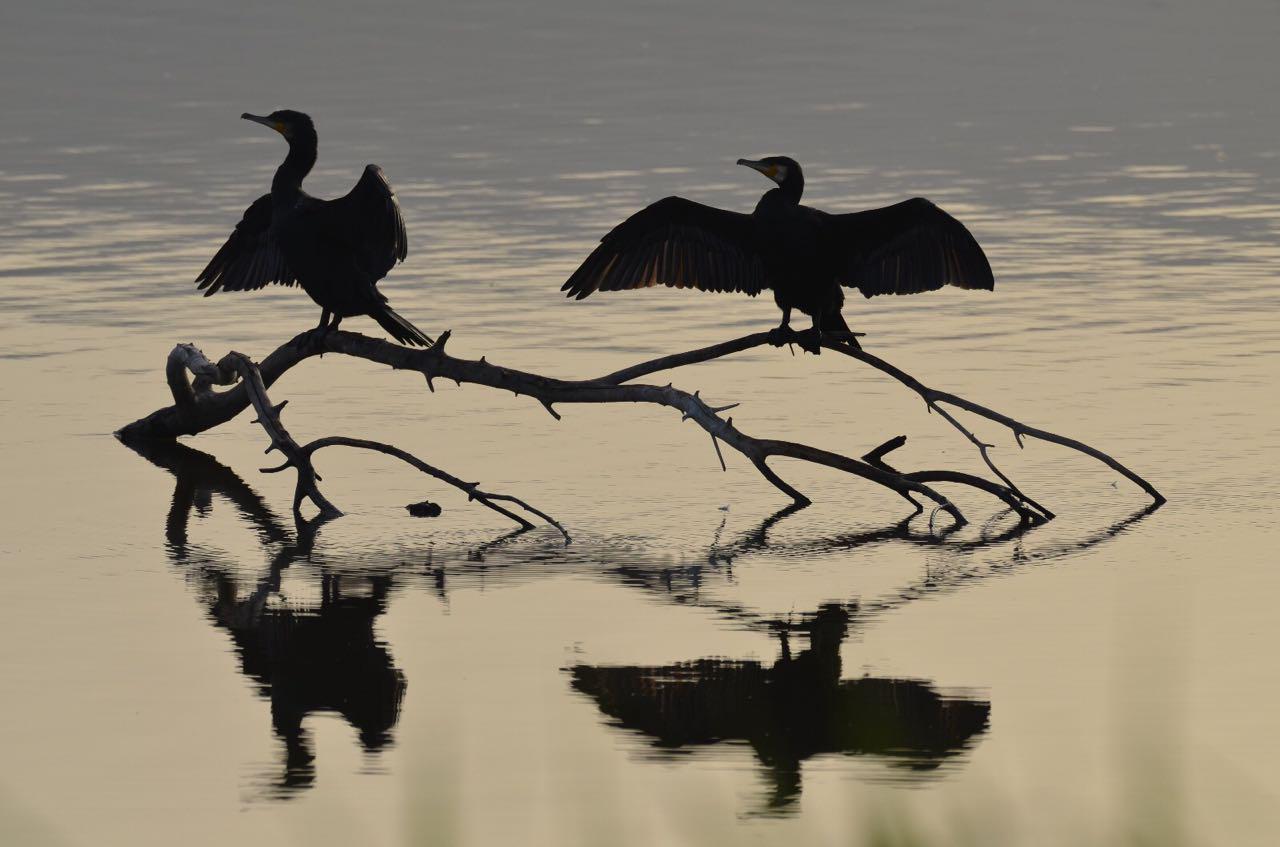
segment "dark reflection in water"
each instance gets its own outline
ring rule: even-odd
[[[839,604],[826,604],[793,628],[807,636],[808,647],[793,656],[787,629],[781,629],[781,657],[769,667],[759,662],[711,658],[656,667],[578,665],[570,669],[573,688],[590,696],[618,725],[651,736],[654,746],[666,752],[727,741],[746,741],[767,770],[773,787],[769,809],[783,811],[800,796],[802,761],[823,753],[881,756],[904,777],[926,774],[967,748],[988,726],[990,704],[985,700],[943,697],[929,685],[920,681],[876,678],[841,680],[840,646],[847,636],[850,611]]]
[[[287,567],[310,556],[318,523],[299,522],[292,530],[283,525],[255,491],[233,471],[209,455],[176,443],[132,445],[141,455],[176,475],[175,491],[166,524],[167,549],[174,564],[186,569],[199,599],[214,625],[230,634],[244,674],[256,683],[259,694],[270,701],[273,729],[285,747],[282,772],[273,781],[271,795],[285,797],[310,786],[315,780],[314,758],[302,722],[318,711],[338,713],[357,731],[364,750],[374,753],[390,744],[407,683],[384,644],[374,634],[374,620],[385,611],[393,580],[386,574],[363,576],[320,574],[320,602],[281,604],[281,577]],[[266,572],[247,592],[242,588],[232,564],[188,543],[188,523],[192,512],[206,513],[215,494],[228,499],[253,526],[263,545],[279,546]]]
[[[769,532],[788,517],[802,510],[803,506],[790,505],[763,520],[761,524],[727,544],[721,542],[718,531],[703,564],[651,567],[635,562],[618,566],[610,572],[624,584],[660,596],[668,602],[713,609],[727,620],[745,628],[776,631],[788,625],[718,597],[706,596],[702,590],[707,579],[717,576],[731,580],[734,564],[754,554],[766,553],[775,558],[802,558],[849,552],[881,544],[902,543],[937,549],[948,556],[938,568],[926,568],[921,575],[888,596],[860,605],[854,625],[865,625],[872,617],[897,609],[925,596],[948,592],[982,579],[1081,553],[1117,538],[1160,509],[1160,504],[1151,504],[1082,538],[1066,539],[1029,549],[1022,542],[1040,527],[1011,519],[1010,511],[993,516],[973,539],[952,539],[958,528],[950,526],[920,532],[911,516],[884,528],[790,541],[774,541]],[[965,566],[965,556],[1012,542],[1007,555],[985,563],[983,569]]]
[[[925,681],[883,678],[841,679],[840,647],[850,633],[873,617],[927,595],[952,589],[979,577],[965,568],[926,574],[895,593],[868,605],[828,603],[798,621],[766,616],[701,591],[710,575],[729,577],[735,561],[763,551],[773,556],[811,556],[894,542],[946,547],[954,556],[1008,542],[1018,542],[1035,529],[1020,522],[1002,523],[998,515],[971,540],[953,540],[951,528],[921,534],[909,519],[881,529],[789,542],[772,541],[770,531],[802,507],[788,506],[729,544],[713,543],[704,564],[654,568],[632,563],[611,571],[622,582],[675,603],[710,608],[735,625],[777,634],[782,654],[771,667],[755,661],[709,658],[663,666],[575,666],[568,669],[573,689],[590,696],[615,725],[644,734],[663,755],[677,755],[693,747],[740,741],[750,745],[772,781],[771,813],[786,813],[801,794],[801,762],[819,754],[868,755],[881,758],[890,768],[890,778],[907,781],[931,777],[947,760],[956,761],[987,730],[991,702],[971,697],[945,697]],[[994,573],[1086,550],[1118,536],[1159,508],[1152,505],[1085,537],[1029,550],[1017,546]],[[808,648],[793,656],[789,639],[797,631],[808,639]]]
[[[285,523],[235,472],[210,455],[177,443],[128,445],[176,478],[165,530],[169,559],[186,573],[211,622],[230,635],[243,672],[271,704],[272,724],[284,748],[281,770],[270,779],[269,797],[285,798],[315,782],[315,763],[303,722],[311,713],[339,713],[357,731],[363,748],[371,754],[391,744],[407,682],[373,629],[396,584],[429,589],[447,603],[449,588],[477,581],[514,581],[559,573],[590,572],[671,603],[709,609],[731,625],[777,636],[781,655],[773,664],[715,657],[663,666],[577,666],[569,669],[573,688],[589,697],[618,725],[644,734],[663,755],[728,740],[750,744],[773,783],[767,811],[786,813],[800,794],[801,763],[819,754],[869,755],[888,765],[885,778],[912,781],[933,776],[946,761],[957,762],[988,726],[990,702],[972,697],[942,695],[926,681],[879,678],[841,680],[840,648],[850,635],[878,615],[935,592],[951,590],[984,576],[1082,551],[1115,537],[1154,511],[1148,508],[1082,539],[1024,549],[1029,527],[997,516],[972,539],[953,539],[949,530],[921,530],[908,521],[869,531],[787,541],[771,539],[771,531],[798,509],[786,507],[731,543],[722,543],[719,530],[700,565],[655,564],[645,552],[608,545],[515,545],[526,533],[515,531],[477,546],[450,564],[368,573],[346,569],[339,577],[310,560],[320,521]],[[780,618],[701,591],[706,578],[732,579],[733,564],[756,553],[785,558],[840,553],[885,543],[929,544],[947,552],[950,564],[940,572],[928,571],[896,592],[871,602],[824,603],[812,614]],[[189,542],[190,516],[207,514],[215,494],[226,499],[251,528],[270,559],[265,573],[251,578],[229,556]],[[284,571],[299,561],[308,564],[303,576],[319,583],[319,601],[286,600],[281,591]],[[1014,546],[983,572],[957,565],[973,552],[1011,542]],[[806,646],[793,655],[791,639],[804,637]]]

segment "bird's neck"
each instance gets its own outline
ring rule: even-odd
[[[764,194],[756,207],[756,214],[784,214],[791,210],[796,209],[799,205],[803,190],[803,179],[791,175],[777,188],[771,189]]]
[[[756,215],[785,215],[799,207],[800,191],[790,191],[784,186],[768,190],[761,198],[756,207]]]
[[[316,163],[318,144],[316,136],[312,133],[288,138],[289,153],[277,170],[272,183],[272,197],[291,202],[301,192],[301,183]]]
[[[780,198],[792,205],[798,205],[802,197],[804,186],[804,177],[798,172],[790,172],[779,186],[778,190]]]

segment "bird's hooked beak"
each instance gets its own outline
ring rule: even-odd
[[[761,173],[770,179],[780,184],[784,175],[784,169],[775,164],[767,164],[759,161],[741,158],[737,160],[737,164],[751,168]]]
[[[269,116],[259,116],[248,113],[242,113],[241,118],[247,120],[264,125],[274,130],[283,135],[285,134],[285,126],[283,122],[271,120]]]

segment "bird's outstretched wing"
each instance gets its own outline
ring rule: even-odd
[[[220,290],[235,291],[259,289],[271,283],[294,285],[297,281],[282,253],[270,236],[272,213],[271,196],[267,193],[250,205],[231,235],[196,279],[197,286],[208,296]]]
[[[949,285],[967,289],[994,289],[994,281],[989,263],[982,249],[964,225],[928,200],[915,198],[888,207],[860,212],[827,216],[826,236],[829,254],[835,258],[837,278],[842,285],[858,288],[865,297],[887,294],[911,294],[934,290]]]
[[[624,290],[662,285],[721,292],[738,291],[754,295],[767,286],[764,266],[755,246],[754,225],[749,215],[718,209],[674,196],[659,201],[634,214],[603,237],[600,244],[562,286],[567,295],[581,299],[596,291]]]
[[[404,223],[395,193],[380,167],[371,163],[365,169],[359,181],[347,195],[322,204],[315,213],[330,233],[348,244],[355,253],[357,264],[369,274],[372,281],[380,280],[398,262],[407,258],[407,237]]]

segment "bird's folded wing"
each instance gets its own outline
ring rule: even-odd
[[[994,289],[994,281],[989,263],[982,249],[964,225],[928,200],[916,198],[883,208],[827,217],[826,235],[829,254],[835,258],[837,278],[842,285],[858,288],[865,297],[887,294],[910,294],[934,290],[949,285],[967,289]]]
[[[232,234],[197,278],[196,284],[208,297],[220,290],[235,291],[259,289],[271,283],[294,285],[297,281],[278,247],[269,236],[273,209],[270,194],[261,197],[248,207]]]
[[[562,286],[567,295],[581,299],[596,291],[624,290],[662,285],[679,288],[695,288],[706,291],[739,291],[754,295],[767,286],[764,266],[757,249],[753,221],[749,215],[718,209],[674,196],[658,201],[633,215],[613,229]]]
[[[399,204],[395,193],[380,167],[371,163],[365,169],[359,181],[347,195],[321,204],[315,211],[318,221],[336,238],[345,242],[353,249],[358,264],[375,281],[386,275],[398,261],[403,261],[407,256],[407,236]]]

